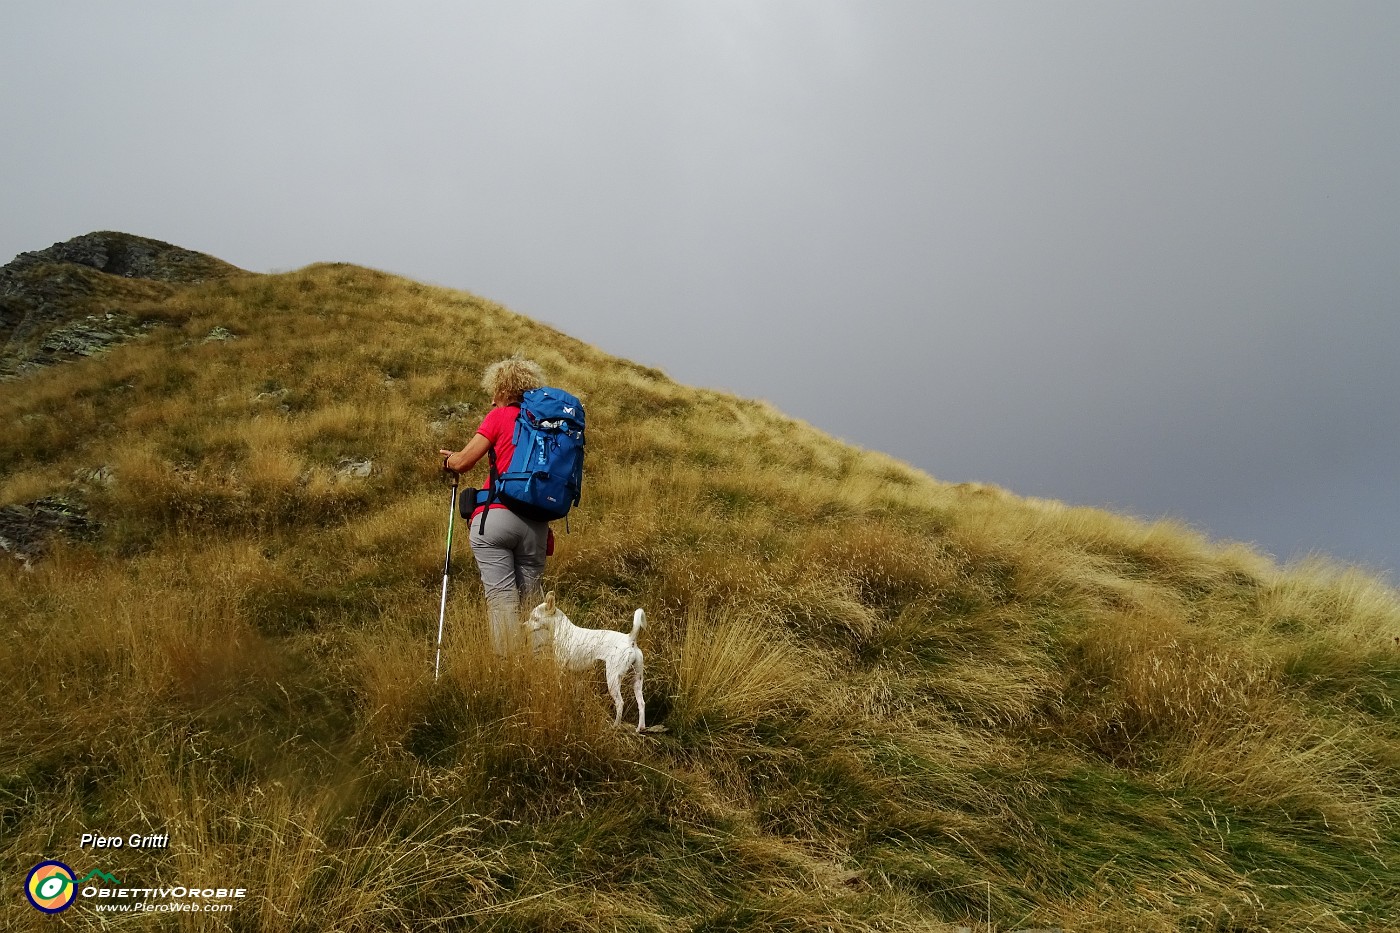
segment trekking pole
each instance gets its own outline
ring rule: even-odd
[[[456,471],[452,471],[451,502],[446,543],[446,553],[443,572],[442,588],[436,657],[435,662],[434,683],[438,681],[440,669],[441,649],[444,625],[453,531],[453,523],[457,509],[458,488],[460,476]],[[447,470],[445,459],[443,470]]]

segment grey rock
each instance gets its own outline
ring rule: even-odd
[[[74,477],[78,483],[83,484],[110,487],[115,483],[115,476],[111,466],[103,465],[91,470],[83,469],[74,472]]]
[[[373,461],[368,459],[360,459],[348,457],[343,457],[337,463],[336,476],[347,478],[362,478],[370,476],[373,471]]]
[[[56,327],[47,334],[39,346],[40,354],[51,356],[90,356],[101,352],[132,337],[142,335],[149,329],[130,316],[119,312],[109,312],[104,315],[90,315],[80,320]]]
[[[470,418],[473,412],[473,405],[467,401],[454,403],[438,405],[437,412],[440,417],[428,423],[429,430],[437,434],[444,431],[456,422]]]
[[[83,540],[95,537],[100,530],[100,524],[87,517],[86,508],[80,504],[61,497],[44,497],[27,503],[0,508],[0,550],[7,552],[28,566],[44,554],[48,542],[53,536],[61,534],[74,539]]]
[[[437,410],[441,420],[445,422],[468,417],[472,413],[473,407],[469,402],[459,402],[457,403],[439,405]]]

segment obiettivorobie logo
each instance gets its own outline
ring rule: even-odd
[[[68,908],[75,900],[79,886],[95,878],[110,884],[121,885],[120,881],[111,875],[96,869],[90,872],[80,880],[75,880],[74,872],[66,864],[56,861],[44,861],[32,869],[26,880],[25,893],[32,906],[45,913],[58,913]]]
[[[55,860],[47,860],[35,866],[26,879],[25,894],[32,906],[39,911],[52,914],[62,912],[72,905],[78,896],[95,900],[98,910],[143,911],[191,911],[201,909],[208,911],[232,909],[232,904],[226,902],[246,898],[246,888],[181,886],[146,888],[122,888],[123,882],[107,872],[94,869],[78,880],[69,865]],[[144,899],[134,904],[115,903],[133,898]],[[161,898],[165,903],[149,903],[150,898]]]

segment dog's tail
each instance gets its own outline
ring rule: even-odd
[[[631,645],[635,646],[639,632],[645,627],[645,612],[640,608],[635,610],[633,626],[629,638]]]

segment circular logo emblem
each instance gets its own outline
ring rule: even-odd
[[[76,887],[73,872],[67,865],[56,861],[45,861],[34,867],[29,874],[26,881],[25,893],[32,906],[44,913],[58,913],[69,907],[76,897]]]

